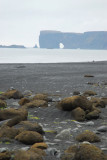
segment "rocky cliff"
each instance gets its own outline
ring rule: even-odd
[[[41,31],[40,33],[39,40],[40,48],[46,48],[50,49],[59,48],[59,44],[61,43],[63,44],[65,49],[79,49],[77,48],[84,49],[107,49],[107,31],[96,31],[80,33],[68,33],[56,31]]]

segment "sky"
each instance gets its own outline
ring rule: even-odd
[[[28,47],[33,47],[36,43],[38,44],[39,35],[41,30],[55,30],[65,32],[75,32],[80,33],[88,31],[107,31],[107,0],[0,0],[0,45],[9,45],[13,44],[24,45]]]

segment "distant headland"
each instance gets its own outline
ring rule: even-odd
[[[0,48],[27,48],[25,46],[21,45],[10,45],[8,46],[4,45],[0,45]]]
[[[93,31],[81,33],[62,32],[58,31],[44,30],[40,32],[39,41],[40,48],[55,49],[56,47],[56,49],[60,48],[60,44],[64,46],[62,47],[65,49],[91,49],[106,50],[107,48],[107,31]]]

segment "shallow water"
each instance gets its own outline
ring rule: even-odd
[[[99,61],[107,61],[107,50],[90,50],[72,49],[41,49],[29,48],[25,49],[9,48],[0,48],[0,63],[52,63],[75,62],[82,62]]]

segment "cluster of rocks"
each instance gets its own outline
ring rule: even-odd
[[[23,94],[17,90],[16,90],[12,88],[6,92],[1,94],[0,97],[0,142],[15,142],[22,143],[29,146],[29,147],[22,149],[9,151],[9,150],[4,148],[0,148],[0,159],[3,160],[38,160],[49,159],[49,154],[51,159],[53,158],[50,156],[55,156],[56,160],[58,158],[62,160],[80,160],[80,159],[84,160],[88,159],[95,160],[106,160],[107,156],[102,152],[103,151],[90,143],[94,143],[99,142],[102,140],[95,133],[89,130],[87,130],[81,133],[75,137],[76,142],[77,141],[82,143],[71,146],[61,155],[59,151],[54,148],[49,148],[45,141],[46,141],[44,137],[45,133],[41,125],[36,122],[32,122],[27,120],[28,118],[28,113],[29,109],[42,107],[43,108],[47,108],[52,101],[52,98],[49,98],[47,94],[40,94],[32,95],[32,93],[28,91]],[[66,111],[71,112],[71,117],[73,116],[76,121],[82,121],[95,119],[99,118],[101,112],[100,107],[105,107],[107,103],[106,98],[104,99],[97,98],[95,97],[90,97],[96,95],[96,93],[92,91],[87,91],[82,94],[84,95],[79,95],[79,94],[74,96],[65,98],[58,102],[57,107],[57,108],[63,110],[61,111]],[[11,107],[10,109],[7,105],[6,99],[7,100],[12,98],[13,99],[21,99],[17,102],[19,103],[19,107],[16,109]],[[101,128],[98,129],[101,131],[107,132],[107,127],[105,126]],[[69,135],[66,133],[70,131],[68,128],[68,131],[66,130],[62,133],[60,134],[64,135]],[[56,135],[56,140],[59,136],[61,135]],[[61,137],[64,138],[64,136]]]

